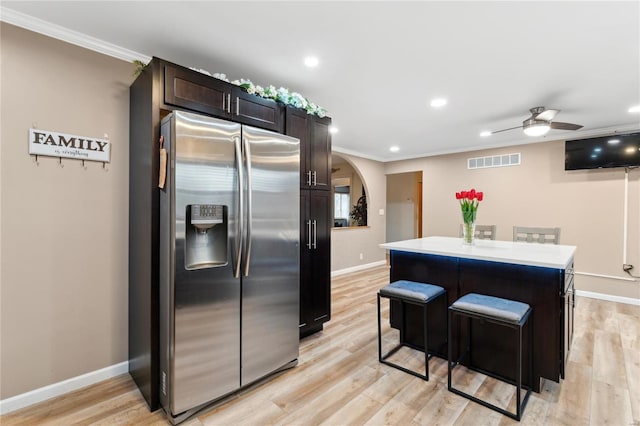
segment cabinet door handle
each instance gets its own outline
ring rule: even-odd
[[[307,171],[307,186],[311,186],[312,184],[312,173],[309,169],[309,171]]]
[[[308,241],[306,245],[309,250],[312,248],[312,244],[311,240],[312,236],[311,226],[311,220],[308,220],[307,223],[307,241]]]
[[[239,116],[240,115],[239,98],[240,97],[236,97],[236,116]]]
[[[313,174],[313,186],[317,186],[317,173],[314,169]]]
[[[315,220],[313,220],[313,248],[314,250],[317,249],[317,221]]]
[[[227,113],[230,114],[231,114],[231,95],[229,92],[227,95]]]

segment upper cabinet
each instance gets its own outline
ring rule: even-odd
[[[231,104],[232,120],[246,124],[275,131],[279,133],[284,133],[284,127],[285,111],[284,107],[273,100],[263,98],[248,93],[239,87],[234,86],[231,98]]]
[[[249,94],[241,88],[232,84],[180,66],[165,63],[163,67],[164,71],[164,104],[171,105],[208,114],[233,121],[283,133],[284,129],[284,110],[283,106],[272,100]]]
[[[310,160],[312,175],[311,185],[316,189],[331,190],[331,139],[329,129],[332,120],[328,117],[320,118],[313,115],[311,129]]]
[[[164,102],[169,105],[172,105],[225,118],[231,118],[231,88],[229,84],[224,81],[210,77],[204,74],[181,67],[164,64]]]
[[[287,107],[286,114],[286,134],[297,138],[301,141],[300,164],[300,188],[328,190],[331,188],[330,180],[331,176],[331,139],[329,129],[331,122],[329,117],[322,118],[307,114],[305,110]]]

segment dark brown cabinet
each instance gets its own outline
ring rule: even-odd
[[[284,133],[285,115],[285,111],[284,107],[273,100],[259,97],[248,93],[239,87],[233,87],[231,98],[231,119],[236,122],[267,129],[275,131],[279,133]]]
[[[163,68],[164,72],[164,102],[169,105],[173,105],[195,111],[217,116],[223,118],[231,118],[231,85],[224,81],[210,77],[201,73],[181,67],[168,64],[164,64]]]
[[[329,130],[331,119],[327,117],[321,118],[307,114],[305,110],[287,107],[286,114],[286,134],[300,139],[300,195],[301,199],[300,216],[301,220],[300,229],[300,335],[303,337],[321,330],[324,322],[330,320],[330,240],[332,220],[330,182],[331,152],[331,140]]]
[[[301,188],[330,190],[331,168],[331,136],[329,130],[331,123],[331,118],[327,117],[322,118],[307,114],[305,110],[287,107],[286,116],[286,134],[300,139],[301,143],[300,174],[300,182]]]
[[[273,100],[263,98],[248,93],[241,88],[232,84],[180,66],[165,63],[163,67],[164,71],[164,100],[165,104],[179,107],[250,125],[275,131],[280,133],[284,133],[284,107]]]
[[[315,189],[330,190],[331,186],[330,182],[331,176],[330,170],[331,168],[331,141],[329,129],[332,120],[328,117],[321,118],[312,116],[309,152],[309,157],[307,160],[307,164],[311,172],[309,182],[311,187]]]
[[[330,191],[300,190],[300,197],[300,332],[301,338],[323,329],[323,323],[329,321],[331,316],[330,301],[330,253],[331,211]]]

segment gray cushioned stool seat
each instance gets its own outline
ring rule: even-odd
[[[451,305],[454,308],[470,312],[474,312],[486,315],[498,319],[515,323],[519,322],[530,308],[528,304],[511,300],[490,296],[472,293],[469,293],[459,299]]]
[[[382,296],[403,298],[412,300],[416,302],[420,302],[425,303],[445,292],[444,288],[435,285],[404,280],[398,280],[384,287],[379,290]]]

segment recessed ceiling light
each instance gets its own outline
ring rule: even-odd
[[[309,56],[304,59],[304,64],[308,67],[315,67],[319,64],[319,60],[317,57],[313,56]]]
[[[609,141],[608,139],[608,144],[614,145],[620,143],[620,140],[618,139],[610,139]]]
[[[392,152],[397,152],[399,151],[399,147],[397,146],[392,146],[388,149]]]
[[[491,135],[493,133],[490,131],[482,131],[480,134],[481,137],[487,137]]]
[[[447,104],[447,100],[443,98],[436,98],[438,99],[433,99],[430,103],[431,107],[438,108],[443,106]]]
[[[625,153],[630,154],[635,152],[635,148],[633,147],[628,147],[625,149]]]
[[[600,152],[603,150],[599,147],[595,147],[594,150],[594,152]]]
[[[329,132],[333,134],[337,133],[338,132],[338,128],[333,126],[330,126],[329,128]]]
[[[637,106],[633,106],[627,111],[630,113],[640,113],[640,105],[635,105]]]

